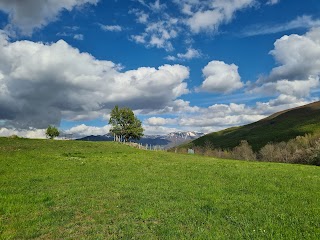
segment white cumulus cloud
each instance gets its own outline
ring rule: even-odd
[[[320,28],[315,28],[303,35],[291,34],[293,35],[286,35],[277,40],[274,45],[274,49],[270,52],[280,66],[276,67],[272,70],[268,79],[270,81],[274,81],[282,79],[286,79],[293,80],[299,79],[303,80],[308,79],[310,75],[316,76],[320,74]]]
[[[45,139],[46,137],[46,129],[24,129],[6,128],[0,128],[0,136],[5,137],[7,137],[15,135],[20,137],[38,139]]]
[[[73,135],[73,138],[77,138],[86,136],[95,135],[104,135],[109,133],[110,127],[111,126],[107,125],[102,127],[88,126],[84,124],[83,124],[76,126],[64,131],[64,133],[69,135]]]
[[[243,87],[243,83],[241,82],[241,78],[238,72],[238,67],[234,64],[229,65],[221,61],[211,61],[202,69],[205,79],[201,86],[199,90],[210,92],[225,93],[229,93]]]
[[[144,130],[144,134],[147,135],[165,135],[170,133],[180,131],[176,128],[169,127],[163,126],[157,126],[143,125]]]
[[[0,10],[8,14],[9,18],[9,24],[6,28],[12,30],[18,29],[22,34],[27,35],[31,35],[35,28],[41,28],[45,26],[49,23],[56,20],[59,14],[64,10],[70,11],[76,7],[79,7],[85,4],[97,4],[99,0],[45,0],[47,1],[39,0],[0,0]]]
[[[312,89],[318,88],[320,85],[319,77],[314,77],[310,76],[309,79],[305,80],[281,80],[274,82],[270,82],[263,84],[263,85],[252,90],[252,92],[257,93],[259,93],[265,95],[281,95],[283,100],[285,95],[287,100],[291,99],[291,102],[293,102],[292,98],[293,99],[301,99],[309,97]]]
[[[157,126],[173,124],[177,123],[176,119],[168,118],[156,117],[152,117],[148,119],[144,122],[148,125],[153,126]]]
[[[200,58],[202,55],[201,51],[190,47],[190,48],[187,49],[186,53],[178,53],[177,56],[172,56],[170,55],[166,57],[167,60],[172,61],[181,60],[181,61],[194,59],[195,58]]]
[[[0,41],[0,97],[0,119],[5,120],[5,125],[20,128],[34,127],[39,128],[45,128],[50,124],[59,125],[61,118],[74,119],[82,119],[86,116],[94,118],[107,113],[114,105],[127,106],[133,109],[160,109],[173,103],[178,97],[189,92],[186,81],[189,76],[189,69],[181,65],[163,65],[158,68],[148,67],[141,67],[134,70],[122,71],[118,65],[110,61],[97,60],[88,53],[82,53],[62,40],[51,44],[37,43],[29,41],[23,41],[9,42],[4,34],[0,34]]]
[[[265,77],[261,77],[258,81],[256,86],[250,92],[281,96],[282,99],[299,99],[298,101],[309,98],[312,91],[319,89],[320,84],[319,80],[320,74],[320,28],[314,28],[305,34],[301,35],[294,34],[290,35],[286,35],[277,40],[274,45],[274,49],[270,52],[278,64],[278,66],[272,69],[269,75]]]

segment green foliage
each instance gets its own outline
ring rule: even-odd
[[[54,126],[49,125],[46,131],[46,136],[51,139],[55,139],[54,138],[59,136],[60,134],[59,130]]]
[[[240,144],[241,140],[246,140],[252,147],[255,152],[259,151],[263,147],[270,142],[276,143],[282,141],[286,142],[298,136],[303,136],[306,134],[320,133],[320,102],[316,102],[311,104],[297,108],[292,109],[274,114],[271,116],[254,123],[239,127],[235,127],[206,135],[186,145],[182,145],[181,147],[187,148],[191,146],[205,147],[205,143],[209,142],[217,148],[226,149],[232,149]]]
[[[54,141],[0,138],[0,239],[320,239],[320,174],[319,167],[302,165],[224,160],[220,160],[193,155],[185,155],[139,150],[118,143],[100,142]]]
[[[141,125],[141,121],[134,115],[133,111],[129,108],[120,108],[116,105],[112,110],[109,122],[112,126],[110,132],[115,134],[115,135],[119,136],[127,142],[131,139],[137,139],[139,140],[143,135],[143,129]]]

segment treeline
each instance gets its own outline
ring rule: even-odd
[[[287,142],[273,143],[269,143],[262,148],[258,152],[254,152],[248,142],[244,140],[236,147],[231,150],[225,150],[216,148],[209,142],[206,143],[204,147],[193,147],[196,154],[221,158],[245,160],[253,160],[273,162],[307,164],[320,166],[320,134],[308,134],[304,136],[299,136]],[[185,152],[187,149],[179,149],[178,152]]]

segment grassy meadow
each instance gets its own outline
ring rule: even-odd
[[[320,239],[320,167],[312,166],[227,160],[220,160],[198,156],[140,150],[116,143],[14,139],[0,138],[0,239],[181,239]]]

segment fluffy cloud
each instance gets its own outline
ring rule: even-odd
[[[241,82],[241,78],[238,72],[238,67],[234,64],[229,65],[221,61],[211,61],[202,69],[205,79],[200,88],[200,90],[209,92],[228,93],[243,87],[243,83]]]
[[[198,131],[207,133],[224,129],[229,127],[242,125],[257,121],[267,116],[275,110],[275,107],[268,103],[258,105],[249,107],[244,104],[229,103],[231,104],[215,104],[206,108],[202,108],[198,107],[192,112],[185,111],[175,117],[166,118],[160,117],[151,117],[145,121],[146,126],[152,127],[154,133],[158,130],[157,134],[164,133],[162,129],[171,129],[171,126],[179,126],[178,128],[183,131]],[[276,110],[281,110],[286,109],[287,106],[281,106],[276,108]]]
[[[81,6],[85,4],[97,4],[98,0],[62,0],[58,1],[54,0],[22,0],[24,1],[16,0],[2,0],[0,3],[0,10],[6,12],[9,16],[9,24],[6,29],[19,29],[22,34],[29,35],[32,33],[35,28],[41,28],[45,26],[50,22],[56,20],[57,16],[64,10],[70,11],[76,7]]]
[[[165,14],[163,20],[153,22],[149,23],[145,22],[140,22],[145,24],[146,26],[144,32],[140,34],[131,36],[131,39],[137,43],[141,44],[145,44],[148,47],[164,48],[167,51],[172,51],[174,48],[171,42],[171,41],[177,37],[178,37],[178,32],[180,31],[178,25],[178,19],[174,18],[170,18],[169,16]]]
[[[84,41],[84,35],[82,34],[75,34],[73,37],[74,39],[82,41],[83,39]]]
[[[204,1],[190,1],[186,0],[181,2],[183,5],[182,12],[189,13],[190,17],[186,21],[187,24],[194,33],[198,33],[202,31],[217,31],[221,24],[230,22],[234,16],[237,11],[250,7],[254,4],[255,0],[228,0],[222,1],[218,0]],[[197,9],[193,12],[192,9]]]
[[[16,135],[20,137],[31,138],[38,139],[42,139],[46,138],[45,132],[47,131],[44,129],[26,129],[22,130],[11,128],[0,128],[0,136],[4,137],[8,137],[14,135]]]
[[[139,22],[137,23],[142,23],[143,24],[148,22],[149,15],[143,12],[141,12],[138,17],[137,21]]]
[[[177,123],[176,119],[165,118],[159,117],[152,117],[148,119],[145,122],[147,125],[156,126],[166,125],[175,124]]]
[[[160,4],[160,1],[156,0],[154,4],[148,4],[142,0],[138,1],[147,9],[148,13],[135,9],[128,12],[135,15],[137,22],[145,25],[145,29],[142,33],[130,36],[132,40],[139,44],[143,44],[147,47],[151,47],[162,48],[168,51],[172,51],[174,47],[172,42],[177,38],[182,36],[188,38],[189,38],[191,34],[196,34],[202,32],[215,32],[219,29],[220,25],[228,23],[233,19],[236,12],[254,5],[255,0],[227,0],[223,1],[219,0],[208,0],[204,1],[196,0],[172,0],[176,4],[171,7],[177,8],[182,14],[176,14],[173,16],[168,12],[163,11],[168,7],[164,4]],[[191,50],[184,55],[186,56],[177,57],[184,60],[189,56],[195,57],[196,52]],[[168,56],[169,60],[176,60],[175,56]]]
[[[320,83],[319,79],[320,71],[320,28],[315,28],[303,35],[293,34],[289,36],[286,35],[276,41],[274,45],[274,49],[270,52],[280,66],[274,67],[268,76],[260,78],[255,86],[249,91],[251,92],[265,96],[274,96],[275,98],[271,99],[267,102],[262,103],[258,102],[255,107],[256,110],[267,115],[286,109],[303,105],[314,101],[318,101],[319,97],[312,97],[312,92],[319,89]]]
[[[319,80],[320,70],[320,28],[315,28],[303,35],[293,34],[289,36],[286,35],[277,40],[274,45],[275,47],[270,53],[276,60],[279,66],[273,68],[269,75],[267,77],[263,77],[258,80],[258,86],[255,86],[251,92],[260,93],[269,95],[276,95],[281,96],[282,99],[300,101],[309,97],[312,90],[319,88],[320,84]]]
[[[315,78],[311,77],[307,80],[301,81],[297,80],[293,81],[283,80],[277,82],[275,87],[277,91],[288,96],[294,96],[298,98],[304,98],[309,96],[311,89],[318,87],[319,87],[320,83],[318,77]]]
[[[86,136],[95,135],[104,135],[109,133],[110,127],[109,125],[108,125],[102,127],[88,126],[84,124],[82,124],[77,126],[76,126],[69,129],[64,132],[65,134],[74,136],[72,137],[74,138],[78,138]]]
[[[147,135],[164,135],[168,134],[172,132],[175,132],[180,131],[176,128],[161,126],[155,126],[145,125],[143,126],[144,130],[144,134]]]
[[[311,77],[310,75],[309,79],[305,80],[281,80],[274,82],[270,82],[266,83],[259,87],[254,89],[252,92],[257,93],[265,94],[269,95],[280,94],[282,95],[294,97],[299,99],[309,97],[311,90],[320,86],[320,84],[319,77]]]
[[[232,126],[237,126],[245,124],[259,120],[266,116],[252,107],[248,107],[243,104],[239,104],[231,103],[229,104],[216,104],[211,106],[207,108],[202,109],[196,114],[186,117],[180,119],[179,123],[183,126],[211,127],[215,127],[217,129],[223,129]]]
[[[84,124],[83,124],[76,126],[64,131],[60,131],[60,135],[58,139],[70,138],[74,139],[92,135],[104,135],[109,133],[110,127],[109,125],[108,125],[101,127],[88,126]],[[16,135],[21,137],[30,138],[35,138],[42,139],[46,138],[46,129],[37,129],[31,128],[27,129],[5,128],[0,128],[0,136],[8,137],[9,136]]]
[[[50,124],[59,125],[61,118],[76,119],[85,115],[101,116],[116,104],[129,106],[134,109],[160,109],[170,104],[178,97],[188,92],[186,80],[189,76],[189,69],[180,65],[165,65],[158,68],[143,67],[133,70],[122,72],[119,66],[109,61],[101,61],[86,53],[82,53],[61,40],[52,44],[37,43],[26,41],[9,42],[3,33],[0,37],[0,92],[0,119],[6,120],[4,126],[11,126],[24,129],[30,127],[45,128]]]
[[[202,55],[201,51],[194,49],[190,47],[191,48],[188,48],[186,53],[178,53],[177,56],[167,56],[166,59],[170,61],[174,61],[179,60],[183,61],[186,60],[190,60],[196,58],[200,58]]]
[[[308,104],[309,103],[313,102],[320,99],[313,99],[310,101],[303,99],[299,99],[295,97],[291,96],[283,95],[279,95],[278,97],[267,102],[257,102],[256,105],[255,109],[267,115],[270,115],[277,112],[288,109]]]
[[[217,129],[215,130],[220,130],[228,128],[234,126],[238,126],[246,124],[257,121],[265,117],[264,115],[246,115],[242,114],[244,115],[233,116],[229,116],[218,118],[219,117],[211,118],[200,118],[196,117],[194,118],[182,119],[180,124],[183,126],[200,127],[211,127]]]
[[[269,76],[266,80],[269,81],[275,81],[284,79],[293,80],[299,79],[303,80],[308,79],[310,75],[317,76],[320,74],[320,28],[315,28],[308,32],[304,35],[299,35],[293,34],[289,36],[286,35],[276,41],[274,45],[276,47],[270,53],[275,59],[280,66],[277,67],[272,70]]]
[[[189,101],[185,101],[181,99],[178,99],[171,102],[163,108],[155,109],[144,109],[138,113],[143,114],[149,115],[168,114],[181,114],[186,112],[191,113],[195,113],[199,111],[201,109],[197,106],[190,106],[190,102]]]
[[[131,35],[131,40],[139,44],[143,44],[147,47],[153,47],[165,49],[167,51],[172,51],[174,48],[172,42],[175,38],[177,38],[180,31],[179,22],[179,18],[172,17],[162,11],[167,8],[165,4],[161,4],[159,0],[157,0],[153,3],[149,4],[142,0],[137,0],[146,8],[149,13],[145,13],[145,11],[134,9],[129,11],[130,14],[134,14],[136,17],[136,22],[144,25],[144,31],[141,33],[135,35]]]

